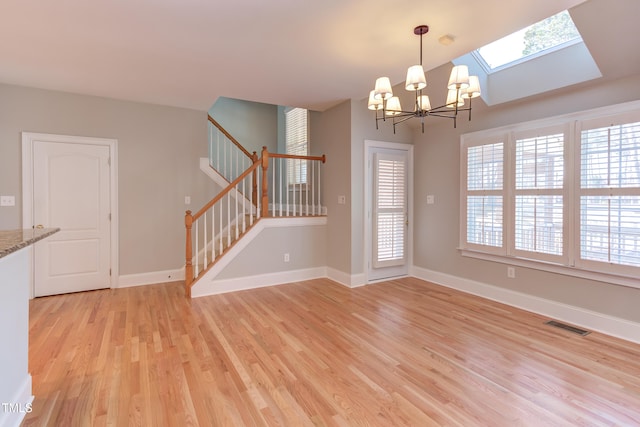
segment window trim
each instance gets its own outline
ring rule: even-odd
[[[485,260],[631,287],[640,288],[640,267],[617,265],[613,267],[603,262],[582,260],[579,253],[580,247],[580,176],[581,172],[579,167],[581,124],[585,122],[616,120],[640,121],[640,100],[568,114],[551,118],[515,124],[461,135],[460,176],[460,221],[459,250],[462,256]],[[515,250],[515,137],[539,130],[543,133],[551,128],[566,127],[563,201],[563,254],[561,260],[541,256],[537,253]],[[479,245],[466,242],[467,210],[467,157],[468,147],[493,143],[501,139],[505,142],[505,157],[503,195],[503,246],[499,248]]]

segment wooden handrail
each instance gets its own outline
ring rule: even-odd
[[[255,152],[251,155],[239,146],[251,159],[252,165],[233,181],[217,195],[212,199],[195,214],[187,210],[185,216],[186,238],[185,288],[186,297],[191,297],[191,287],[197,278],[194,277],[193,254],[193,242],[192,233],[193,225],[201,217],[218,202],[235,188],[245,179],[251,174],[252,176],[252,203],[256,206],[260,201],[260,211],[257,218],[268,216],[269,204],[268,172],[269,166],[269,161],[271,157],[275,158],[296,159],[326,162],[326,156],[304,156],[285,154],[269,153],[266,147],[263,147],[260,158]],[[236,144],[235,140],[209,116],[209,120],[216,126]],[[260,180],[261,182],[261,187],[258,191],[258,168],[262,168]],[[212,264],[204,267],[206,272]],[[195,249],[197,254],[198,248]]]
[[[322,163],[326,163],[326,157],[325,155],[319,156],[309,156],[293,155],[289,154],[273,153],[269,153],[269,157],[276,158],[296,159],[305,160],[318,161],[322,161]]]
[[[253,155],[247,150],[232,136],[214,119],[209,115],[208,116],[208,120],[219,130],[238,148],[250,159],[253,159]]]
[[[245,178],[260,166],[261,162],[257,161],[237,178],[233,181],[224,189],[210,201],[194,215],[192,217],[194,221],[198,219],[210,208],[218,201],[220,200]]]

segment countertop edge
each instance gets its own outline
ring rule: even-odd
[[[0,231],[0,259],[23,248],[27,247],[35,243],[60,231],[60,228],[45,228],[41,229],[34,229],[14,230]]]

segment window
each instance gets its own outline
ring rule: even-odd
[[[496,129],[463,136],[461,155],[461,247],[465,255],[484,254],[527,263],[534,268],[551,269],[550,265],[565,267],[565,272],[578,270],[634,279],[632,286],[640,287],[640,207],[640,103],[636,103],[577,114],[567,117],[512,126],[508,130]]]
[[[515,136],[515,181],[513,190],[514,198],[514,250],[525,252],[550,255],[549,259],[563,255],[564,241],[564,141],[565,133],[552,131],[536,132],[536,136]]]
[[[513,65],[536,56],[565,46],[570,43],[575,43],[582,40],[568,12],[566,10],[530,26],[504,37],[480,48],[475,51],[477,55],[481,60],[488,72],[504,67]]]
[[[481,98],[489,106],[516,100],[590,80],[602,77],[600,70],[572,21],[570,12],[564,11],[510,35],[452,60],[454,65],[467,64],[471,73],[479,77],[482,88]]]
[[[308,110],[300,108],[294,108],[285,111],[285,132],[286,154],[304,156],[308,156]],[[307,184],[307,161],[299,159],[287,159],[287,178],[289,185],[302,184]]]
[[[580,227],[580,259],[587,265],[593,262],[616,265],[640,267],[640,122],[626,123],[622,121],[603,125],[602,120],[596,120],[582,125],[580,137],[580,184],[579,193]]]
[[[467,228],[467,242],[476,245],[482,245],[501,248],[503,244],[503,182],[504,156],[503,141],[470,147],[467,152]]]

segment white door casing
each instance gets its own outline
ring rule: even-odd
[[[116,141],[106,139],[23,133],[23,219],[25,229],[32,226],[59,227],[61,231],[35,245],[32,252],[32,295],[39,296],[112,287],[116,287],[117,266],[117,208],[115,166]]]
[[[366,213],[365,230],[365,269],[368,282],[408,275],[412,257],[412,161],[413,147],[407,144],[376,142],[378,141],[365,141],[365,209]]]

